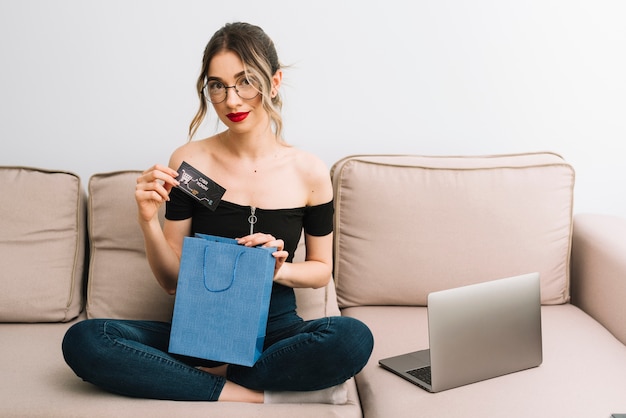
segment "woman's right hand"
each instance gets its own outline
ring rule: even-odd
[[[176,180],[178,173],[174,170],[168,167],[157,164],[146,170],[137,178],[137,182],[135,196],[138,207],[138,212],[139,220],[145,222],[151,222],[157,215],[159,209],[164,202],[169,200],[169,193],[173,187],[180,183]]]

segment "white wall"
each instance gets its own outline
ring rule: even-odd
[[[287,70],[284,97],[287,141],[320,155],[328,165],[349,153],[486,154],[549,150],[560,153],[577,168],[576,212],[600,212],[626,216],[626,198],[621,160],[626,147],[626,2],[619,0],[462,0],[302,1],[241,0],[237,2],[141,0],[0,0],[0,164],[69,169],[87,180],[92,173],[122,169],[143,169],[156,162],[166,163],[172,150],[186,141],[187,126],[197,107],[194,86],[204,46],[214,31],[227,21],[244,20],[261,25],[275,41],[282,61],[292,66]],[[213,114],[203,133],[211,133],[217,125]]]

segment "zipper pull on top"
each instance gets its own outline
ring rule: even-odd
[[[250,225],[250,234],[251,236],[254,232],[254,225],[256,224],[257,220],[257,216],[255,215],[256,209],[255,207],[251,206],[251,214],[248,218],[248,221]]]

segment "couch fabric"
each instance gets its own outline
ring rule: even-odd
[[[86,313],[89,318],[118,318],[169,321],[173,311],[174,297],[162,290],[153,276],[146,260],[143,236],[136,217],[137,208],[134,198],[136,180],[140,173],[136,171],[121,171],[94,175],[90,178],[88,186],[88,227],[90,247],[89,278],[87,282],[87,298]],[[160,213],[161,222],[164,217],[164,207]]]
[[[352,156],[337,162],[332,169],[336,200],[335,276],[340,307],[364,305],[426,305],[427,293],[461,285],[536,271],[540,271],[542,302],[546,305],[566,302],[569,297],[569,260],[571,236],[574,171],[560,156],[548,153],[510,156],[465,157],[375,156]]]
[[[85,194],[78,176],[72,173],[23,167],[0,167],[0,279],[3,284],[3,290],[0,294],[0,322],[66,322],[76,317],[82,308],[82,278],[84,270],[85,238]]]
[[[598,320],[624,344],[626,344],[626,264],[626,222],[620,217],[595,214],[583,214],[576,217],[575,224],[577,233],[574,237],[572,250],[573,258],[572,296],[573,302]],[[590,277],[594,280],[584,280]]]
[[[384,155],[351,156],[338,161],[330,170],[335,192],[334,280],[324,289],[296,289],[299,314],[306,318],[341,314],[357,318],[369,325],[375,336],[374,353],[363,371],[348,382],[349,398],[347,405],[260,405],[236,403],[178,402],[127,398],[107,393],[77,378],[62,360],[61,341],[67,327],[85,318],[106,317],[169,320],[174,299],[159,288],[146,262],[133,193],[138,170],[95,174],[88,180],[86,193],[79,178],[72,173],[24,167],[0,167],[0,277],[4,290],[0,295],[0,416],[20,417],[205,416],[228,417],[499,417],[607,417],[616,412],[626,412],[626,309],[622,302],[626,292],[626,219],[594,214],[573,215],[574,169],[554,152],[513,155],[447,157]],[[432,395],[377,366],[380,358],[428,347],[426,296],[428,292],[533,271],[541,272],[544,364],[535,368]],[[295,257],[302,260],[301,246]]]

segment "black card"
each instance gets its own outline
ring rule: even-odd
[[[201,203],[213,211],[217,208],[226,189],[215,182],[187,163],[183,161],[181,165],[177,170],[179,175],[176,179],[181,183],[177,187],[184,192],[198,200]]]

